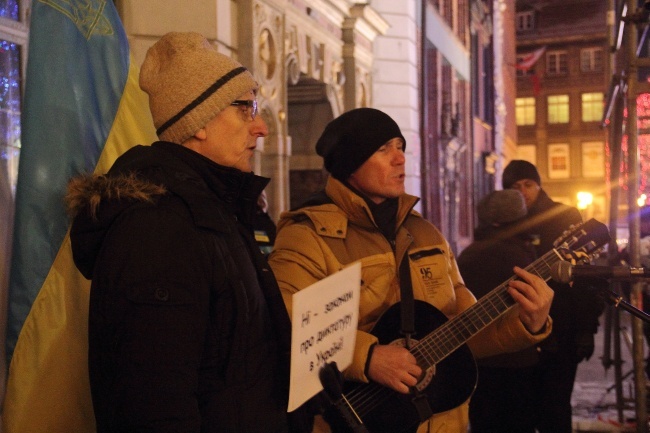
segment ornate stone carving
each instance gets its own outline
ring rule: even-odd
[[[260,68],[259,75],[267,81],[272,81],[275,77],[277,66],[276,60],[278,55],[274,38],[272,33],[268,28],[264,28],[260,33],[259,38],[258,50],[259,56]]]
[[[297,57],[295,53],[291,52],[286,57],[285,62],[285,66],[287,73],[287,80],[289,85],[294,85],[298,84],[300,77],[300,68]]]

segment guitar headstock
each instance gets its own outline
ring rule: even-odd
[[[567,260],[573,263],[586,263],[605,245],[611,241],[608,229],[606,225],[592,218],[592,219],[572,227],[561,235],[554,243],[554,247],[559,254]]]

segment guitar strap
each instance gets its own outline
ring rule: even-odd
[[[400,305],[401,327],[401,332],[405,339],[406,343],[406,348],[410,350],[411,342],[411,338],[415,331],[414,297],[412,285],[408,250],[404,255],[400,264],[399,273],[401,301]],[[431,417],[433,413],[426,394],[417,389],[417,387],[412,387],[411,390],[413,397],[411,400],[417,412],[421,422],[425,421]]]
[[[408,251],[405,253],[400,265],[399,274],[401,301],[400,305],[401,319],[401,333],[406,340],[406,347],[410,350],[410,337],[415,333],[414,312],[414,296],[412,286],[409,258]]]

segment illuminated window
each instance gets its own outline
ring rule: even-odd
[[[568,73],[567,52],[565,51],[548,51],[546,57],[546,71],[548,75],[565,75]]]
[[[548,113],[548,124],[569,123],[569,95],[563,94],[565,95],[552,95],[547,97]]]
[[[582,117],[582,122],[593,122],[602,120],[604,107],[604,94],[600,92],[596,92],[592,93],[584,93],[581,95]]]
[[[17,177],[18,159],[20,144],[20,102],[21,98],[20,85],[20,46],[0,39],[0,156],[0,162],[5,166],[1,169],[7,172],[12,191],[15,187],[15,181]]]
[[[25,52],[25,46],[28,36],[28,25],[27,6],[30,2],[26,0],[0,0],[0,191],[0,221],[7,221],[6,216],[11,213],[14,207],[13,194],[7,194],[9,191],[14,194],[16,184],[21,141],[21,127],[20,123],[23,67]],[[5,246],[0,244],[0,256],[9,249]]]
[[[566,179],[570,177],[570,160],[569,145],[565,143],[558,143],[556,144],[549,144],[547,149],[548,155],[548,175],[550,179]]]
[[[519,98],[516,98],[516,123],[518,126],[529,125],[534,125],[536,116],[535,102],[535,98],[531,97],[523,97]]]
[[[18,20],[20,11],[19,6],[19,0],[0,0],[0,17],[6,18],[14,20]]]

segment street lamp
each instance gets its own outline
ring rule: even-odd
[[[588,192],[584,192],[582,191],[577,193],[577,208],[581,210],[584,210],[593,203],[593,194]]]

